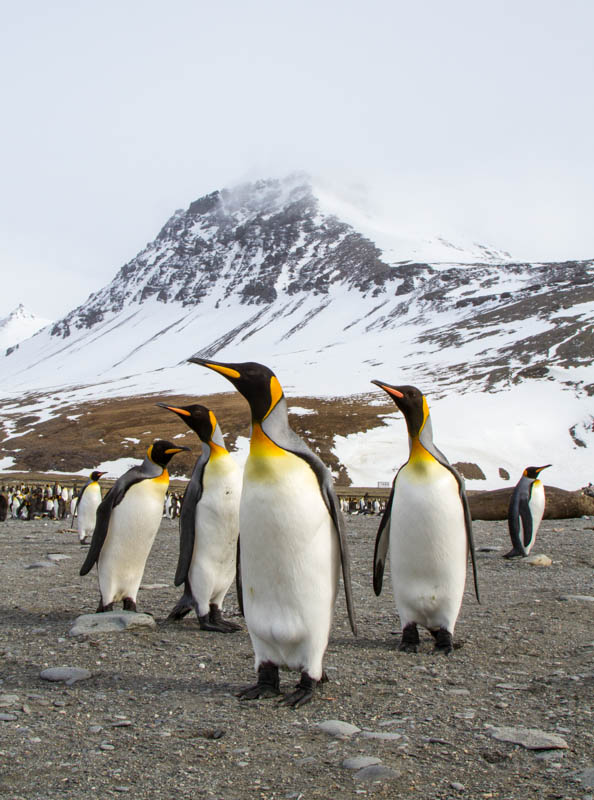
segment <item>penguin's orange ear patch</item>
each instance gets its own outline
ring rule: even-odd
[[[283,391],[281,386],[276,376],[272,375],[270,382],[270,390],[271,400],[269,409],[264,418],[268,416],[279,401],[283,395]]]

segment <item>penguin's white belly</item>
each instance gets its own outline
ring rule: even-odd
[[[190,584],[195,599],[198,603],[200,617],[208,613],[210,603],[215,603],[219,608],[235,576],[237,539],[239,534],[239,507],[241,492],[241,472],[230,456],[220,456],[208,462],[205,468],[203,478],[203,494],[196,507],[194,548],[189,573]]]
[[[545,504],[545,497],[544,486],[541,481],[535,481],[532,488],[531,496],[529,502],[529,507],[532,518],[532,536],[530,541],[525,546],[526,554],[529,554],[534,544],[537,532],[541,523],[544,514]]]
[[[462,600],[466,578],[467,542],[463,509],[457,482],[453,475],[433,458],[424,462],[421,469],[408,465],[403,468],[397,477],[391,515],[390,540],[390,564],[395,601],[403,627],[412,622],[434,629],[442,627],[453,633]]]
[[[134,485],[127,491],[123,500],[111,513],[107,535],[98,559],[98,572],[101,595],[104,605],[129,597],[135,600],[149,554],[161,522],[163,504],[168,481],[149,479]]]
[[[96,514],[97,508],[101,501],[101,491],[98,484],[91,484],[86,488],[78,505],[77,523],[79,535],[83,536],[87,533],[92,533],[95,527],[96,521]]]
[[[339,564],[339,547],[333,522],[321,495],[317,479],[311,468],[300,458],[284,451],[284,455],[262,460],[249,458],[246,465],[240,510],[241,558],[244,609],[249,632],[255,649],[256,665],[268,661],[294,669],[306,670],[313,679],[320,680],[322,673],[322,659],[327,645],[336,595]]]

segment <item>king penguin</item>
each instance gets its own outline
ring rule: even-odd
[[[239,630],[240,626],[222,618],[222,604],[236,573],[237,545],[239,530],[239,508],[242,480],[240,469],[225,447],[223,437],[214,412],[199,404],[178,407],[157,402],[157,405],[178,415],[199,437],[202,443],[202,452],[197,461],[183,498],[180,517],[180,543],[178,564],[174,582],[177,587],[184,582],[184,594],[169,615],[170,619],[181,619],[193,608],[197,615],[201,629],[226,633]]]
[[[87,557],[80,570],[80,575],[86,575],[97,562],[100,594],[99,612],[113,610],[114,602],[123,601],[124,610],[136,611],[136,598],[148,556],[157,533],[162,518],[164,499],[169,483],[169,476],[166,466],[174,455],[190,448],[178,447],[167,441],[158,440],[148,447],[146,456],[141,465],[132,468],[119,478],[97,508],[96,523]]]
[[[541,467],[529,466],[524,470],[521,478],[513,492],[508,510],[508,526],[513,549],[506,554],[504,558],[525,557],[530,553],[543,517],[545,505],[545,493],[543,483],[538,479],[541,471],[553,465],[549,464]]]
[[[190,358],[191,362],[205,366],[226,377],[249,402],[252,416],[252,429],[249,455],[245,466],[240,507],[240,554],[244,614],[255,653],[257,683],[241,692],[239,697],[246,700],[280,695],[279,666],[300,671],[301,677],[294,691],[283,698],[282,703],[296,708],[310,701],[318,683],[325,677],[322,664],[329,637],[341,563],[350,623],[354,634],[356,630],[351,593],[350,569],[344,525],[329,471],[289,426],[286,401],[279,381],[268,367],[255,363],[223,363],[201,358]]]
[[[409,459],[396,474],[389,499],[377,533],[374,557],[374,589],[377,596],[381,593],[386,556],[389,547],[392,580],[395,602],[402,626],[402,635],[399,650],[417,653],[419,641],[417,624],[427,628],[434,637],[436,649],[446,654],[452,652],[454,629],[461,605],[465,585],[467,558],[470,550],[477,600],[479,599],[470,510],[462,478],[433,443],[432,428],[427,400],[420,390],[411,386],[395,386],[375,380],[371,381],[390,395],[405,418],[409,437]]]
[[[75,513],[77,513],[77,525],[80,545],[85,544],[87,535],[92,535],[96,522],[96,512],[102,498],[99,482],[100,478],[107,473],[98,471],[93,471],[88,482],[82,488],[78,496],[75,508]]]

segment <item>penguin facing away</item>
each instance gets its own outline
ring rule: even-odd
[[[237,631],[240,626],[222,618],[222,604],[236,573],[237,544],[239,532],[239,507],[242,480],[241,471],[225,447],[223,437],[214,413],[206,407],[196,404],[180,407],[157,403],[157,405],[178,415],[199,437],[202,443],[202,452],[196,463],[182,501],[180,520],[180,548],[175,580],[176,587],[184,582],[184,593],[170,614],[171,619],[182,619],[192,608],[196,611],[201,629],[226,633]]]
[[[176,446],[168,441],[158,440],[148,447],[146,456],[141,465],[133,467],[121,476],[107,494],[97,509],[96,523],[87,557],[80,570],[80,575],[86,575],[97,562],[100,594],[99,612],[113,610],[114,602],[123,601],[124,610],[136,611],[136,598],[147,559],[161,522],[164,498],[169,484],[169,475],[166,466],[174,455],[189,448]]]
[[[241,692],[239,698],[246,700],[280,695],[279,666],[300,671],[301,678],[294,691],[280,701],[295,708],[310,701],[317,684],[325,678],[322,664],[329,637],[341,563],[351,630],[356,633],[351,591],[349,559],[343,522],[329,472],[322,462],[289,426],[286,401],[278,379],[270,369],[258,363],[223,363],[195,357],[188,360],[223,374],[249,402],[252,416],[252,430],[249,455],[245,466],[240,506],[241,549],[240,553],[244,614],[254,649],[257,683]]]
[[[531,551],[544,513],[545,503],[544,485],[539,479],[540,472],[553,465],[549,464],[541,467],[529,466],[524,470],[521,478],[513,492],[508,510],[508,526],[513,549],[506,554],[504,558],[521,557],[526,557]]]
[[[77,525],[80,545],[85,543],[87,535],[92,535],[96,522],[96,512],[102,498],[99,480],[107,472],[93,471],[88,482],[82,488],[78,496],[75,508],[77,515]]]
[[[395,386],[375,380],[371,381],[390,395],[405,417],[409,438],[409,459],[396,474],[389,499],[376,536],[373,583],[376,596],[381,593],[385,561],[389,547],[392,580],[395,602],[402,625],[402,636],[399,649],[408,652],[417,652],[419,641],[417,624],[427,628],[434,637],[436,649],[448,655],[453,649],[453,635],[463,596],[469,551],[471,556],[476,596],[480,603],[470,512],[463,479],[434,444],[428,404],[420,390],[411,386]]]

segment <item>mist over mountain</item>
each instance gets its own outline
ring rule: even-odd
[[[264,180],[210,193],[173,214],[155,238],[137,256],[121,268],[110,283],[58,321],[2,357],[3,398],[42,391],[70,401],[160,392],[203,394],[230,389],[219,377],[185,362],[193,353],[228,361],[256,360],[274,368],[288,395],[345,396],[370,392],[370,379],[418,385],[430,398],[438,444],[448,441],[469,460],[490,464],[489,484],[498,485],[494,448],[500,448],[508,426],[507,460],[514,474],[528,464],[554,461],[553,448],[572,469],[557,480],[558,486],[585,479],[587,468],[582,451],[593,447],[594,260],[550,263],[519,263],[487,244],[449,241],[438,235],[420,238],[399,229],[378,231],[339,198],[317,189],[301,174],[282,180]],[[376,428],[346,442],[337,441],[353,475],[361,470],[374,435],[393,440],[392,419],[383,419]],[[458,458],[442,444],[451,461]],[[359,456],[349,448],[358,441]]]
[[[8,315],[4,318],[0,319],[0,351],[11,348],[32,336],[38,331],[52,322],[50,320],[39,317],[29,310],[21,303]]]

